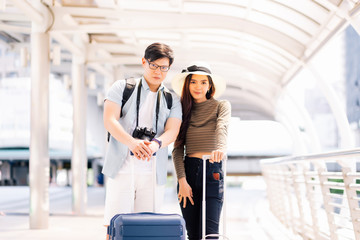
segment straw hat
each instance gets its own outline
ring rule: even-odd
[[[215,93],[214,98],[218,98],[225,91],[226,87],[226,83],[224,79],[218,75],[212,74],[211,70],[210,65],[205,62],[192,62],[187,68],[182,70],[182,72],[174,76],[171,82],[172,87],[176,94],[180,95],[181,96],[184,83],[186,77],[190,74],[202,75],[206,75],[211,77],[216,90]]]

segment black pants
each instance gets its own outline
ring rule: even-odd
[[[198,158],[185,157],[185,170],[187,182],[191,186],[193,194],[194,206],[188,200],[185,209],[181,201],[180,206],[181,210],[186,223],[186,227],[189,240],[197,240],[201,239],[202,227],[202,195],[203,187],[202,189],[203,173],[203,160]],[[222,166],[222,162],[213,164],[208,161],[207,160],[206,167],[206,234],[219,234],[219,225],[220,215],[223,203],[223,195],[224,185]],[[218,239],[217,237],[211,238],[210,237],[206,239]]]

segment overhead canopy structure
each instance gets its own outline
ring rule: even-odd
[[[227,89],[223,97],[232,101],[233,115],[245,119],[274,119],[276,102],[282,90],[309,59],[335,34],[349,24],[359,29],[360,4],[354,0],[304,0],[298,1],[276,0],[163,0],[150,1],[144,0],[53,0],[43,1],[45,12],[40,12],[33,7],[33,1],[22,0],[4,1],[0,15],[0,38],[5,44],[22,46],[30,40],[31,21],[48,21],[48,29],[53,40],[52,48],[60,46],[62,62],[61,67],[54,67],[53,71],[63,73],[71,69],[67,64],[71,59],[70,54],[80,55],[85,58],[88,68],[104,76],[101,81],[97,80],[98,91],[102,91],[108,79],[111,83],[119,71],[123,75],[136,75],[142,73],[141,58],[147,45],[154,42],[163,42],[169,44],[175,51],[175,61],[165,83],[170,88],[170,78],[193,60],[205,60],[209,62],[216,73],[224,76],[227,82]],[[74,36],[80,37],[83,45],[74,44]]]
[[[154,42],[162,42],[168,44],[174,49],[175,59],[165,83],[170,88],[170,78],[194,60],[206,60],[212,67],[213,72],[223,76],[227,82],[227,89],[222,97],[231,100],[233,115],[247,120],[278,119],[276,109],[279,98],[286,86],[309,60],[335,35],[350,24],[360,33],[360,2],[353,0],[206,0],[9,0],[0,0],[0,51],[19,51],[23,65],[27,63],[27,52],[31,53],[31,139],[29,175],[30,183],[30,228],[47,228],[49,212],[47,173],[49,168],[48,143],[48,106],[49,59],[52,60],[51,73],[65,76],[72,75],[73,110],[72,185],[73,191],[73,211],[80,215],[85,213],[86,199],[86,139],[85,116],[86,94],[103,93],[114,80],[128,76],[142,75],[141,59],[147,46]],[[328,101],[333,109],[343,146],[352,146],[348,121],[336,101],[329,101],[335,98],[333,92],[324,86]],[[93,91],[87,91],[84,79],[86,65],[88,86]],[[51,39],[50,50],[48,44]]]

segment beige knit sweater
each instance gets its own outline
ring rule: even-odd
[[[173,150],[172,154],[176,172],[178,179],[185,177],[184,158],[185,155],[200,152],[210,152],[216,150],[221,150],[226,152],[227,144],[227,137],[228,127],[231,115],[231,105],[227,100],[219,101],[212,98],[204,102],[198,103],[194,103],[188,130],[186,134],[185,145],[179,146]]]

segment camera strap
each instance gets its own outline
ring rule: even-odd
[[[142,81],[141,79],[138,86],[137,99],[137,103],[136,101],[137,106],[136,111],[137,109],[137,114],[136,127],[138,127],[139,119],[139,113],[140,99],[141,93]],[[156,112],[156,128],[155,132],[157,133],[158,120],[159,109],[160,101],[160,92],[159,90],[157,95]]]

